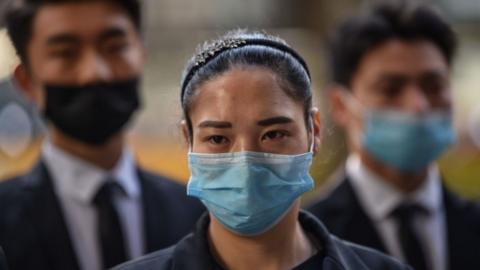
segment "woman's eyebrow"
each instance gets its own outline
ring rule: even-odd
[[[197,126],[200,128],[232,128],[232,124],[230,122],[214,121],[208,120],[202,122]]]
[[[278,116],[280,117],[274,117],[258,121],[257,124],[261,126],[268,126],[278,124],[292,123],[294,121],[291,118],[283,116]]]

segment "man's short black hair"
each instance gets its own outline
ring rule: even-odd
[[[426,5],[409,1],[383,1],[375,4],[369,8],[367,12],[354,17],[349,18],[341,24],[332,35],[329,45],[330,68],[333,82],[350,88],[351,81],[354,74],[357,70],[362,58],[368,53],[383,43],[392,39],[397,39],[409,41],[424,40],[428,41],[438,47],[450,66],[455,53],[457,45],[456,35],[449,24],[431,7]]]
[[[78,3],[80,0],[10,0],[10,3],[7,8],[5,15],[5,22],[8,33],[18,55],[24,63],[28,63],[27,54],[27,49],[32,33],[33,21],[39,10],[42,6],[52,4],[74,3]],[[82,0],[85,1],[108,1],[117,4],[124,9],[127,14],[129,15],[138,31],[141,29],[141,6],[139,0]]]

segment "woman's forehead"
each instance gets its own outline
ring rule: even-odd
[[[282,87],[276,74],[266,69],[257,68],[253,69],[233,69],[205,83],[197,89],[197,93],[191,107],[190,116],[195,122],[196,116],[225,117],[229,115],[234,118],[236,115],[242,117],[260,117],[283,114],[293,114],[293,111],[303,111],[302,104],[294,100],[286,94]]]

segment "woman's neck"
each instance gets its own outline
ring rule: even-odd
[[[312,256],[315,250],[298,222],[299,200],[294,205],[280,223],[265,233],[258,236],[250,237],[246,237],[234,234],[225,228],[211,215],[211,222],[209,228],[209,238],[211,251],[219,263],[223,265],[226,269],[235,270],[244,270],[259,269],[276,270],[291,269],[298,265]]]

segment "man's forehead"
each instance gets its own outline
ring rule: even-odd
[[[32,38],[39,37],[44,38],[48,38],[53,35],[65,34],[74,35],[80,38],[84,37],[86,38],[90,37],[95,38],[107,31],[114,29],[128,31],[135,31],[134,25],[131,19],[123,9],[112,2],[106,1],[87,1],[78,3],[77,2],[71,3],[52,4],[46,5],[39,9],[32,26]]]
[[[448,75],[449,67],[447,62],[440,51],[435,45],[421,41],[417,42],[397,41],[392,41],[380,46],[366,55],[360,62],[356,73],[354,77],[384,77],[397,76],[416,77],[428,74]]]
[[[426,79],[440,79],[440,78],[444,79],[448,78],[449,74],[448,70],[440,66],[430,65],[420,65],[418,66],[413,66],[409,69],[404,67],[397,68],[393,67],[389,68],[387,67],[379,68],[376,72],[372,72],[370,77],[378,81],[388,82],[389,81],[416,81]]]
[[[364,57],[364,62],[373,61],[380,62],[386,68],[390,67],[391,68],[399,67],[403,65],[413,67],[411,68],[422,67],[422,65],[433,65],[448,66],[447,62],[440,49],[431,42],[423,40],[413,40],[413,41],[393,39],[393,40],[388,41],[374,49]]]

